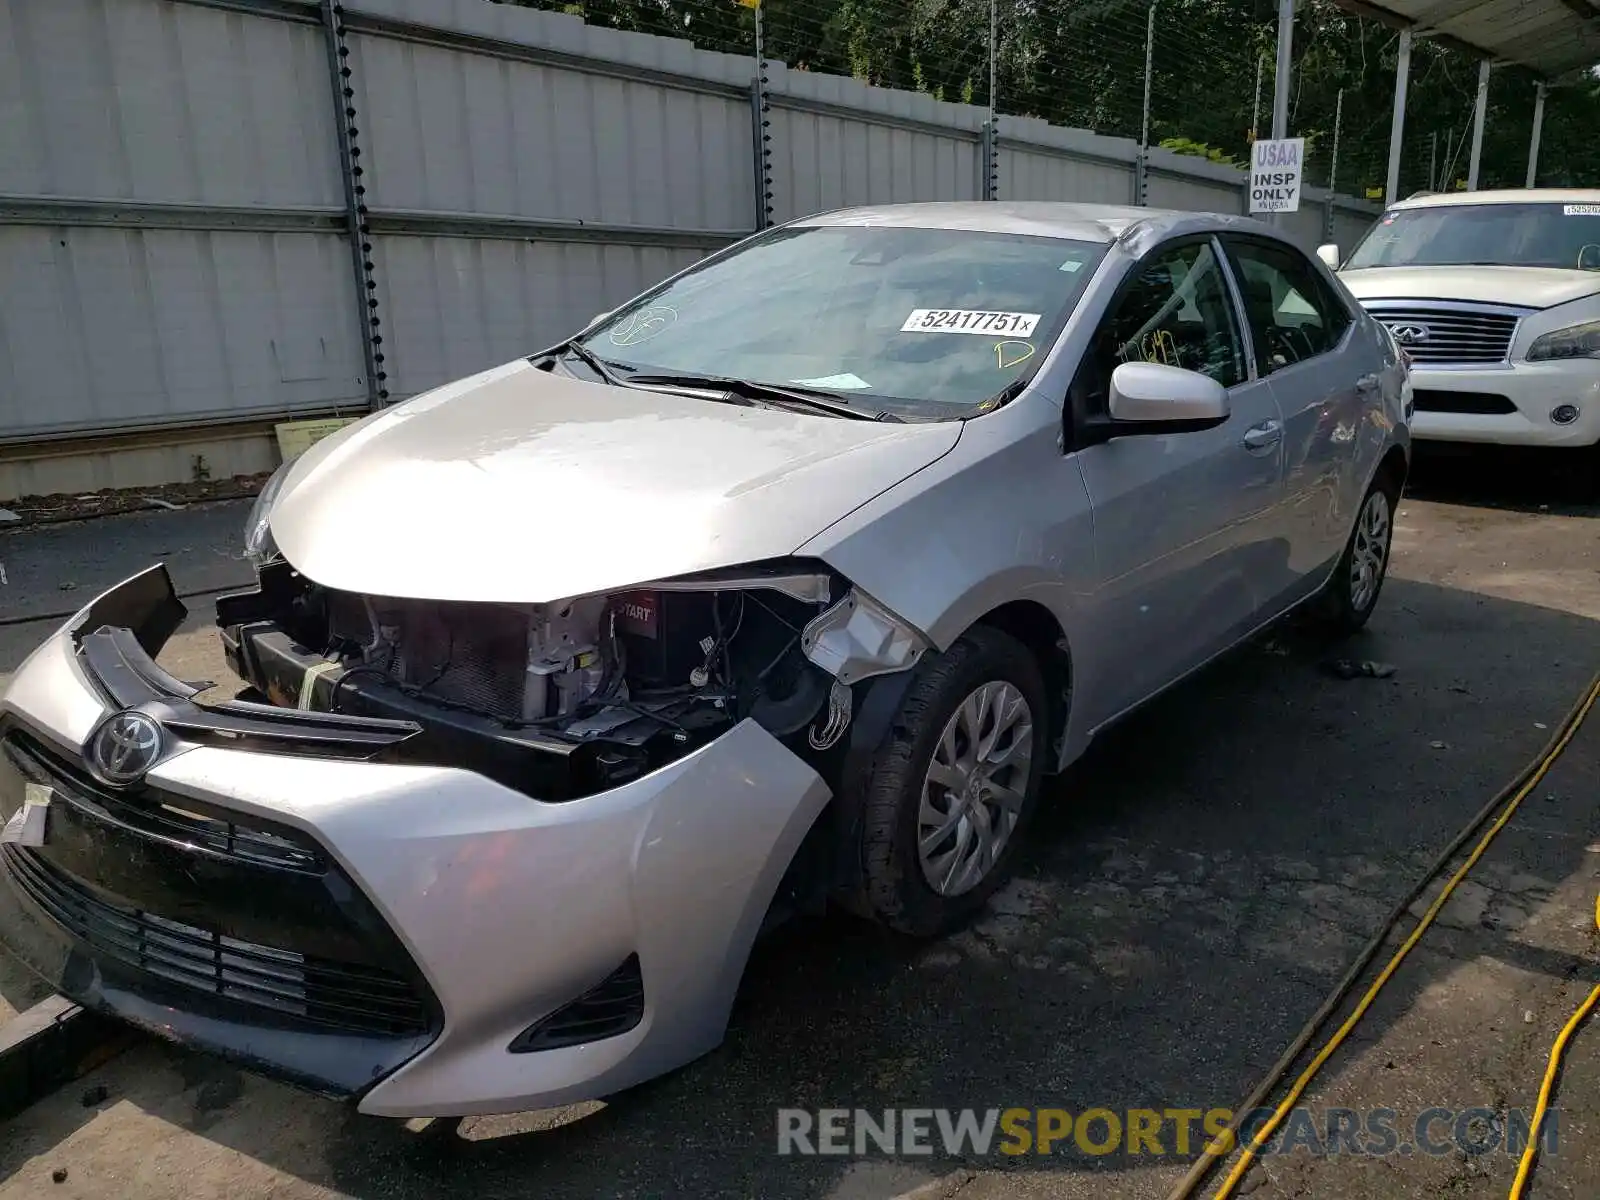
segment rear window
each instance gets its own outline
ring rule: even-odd
[[[1402,266],[1495,265],[1600,270],[1600,203],[1543,203],[1471,204],[1387,211],[1352,253],[1344,269]]]

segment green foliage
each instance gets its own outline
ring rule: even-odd
[[[762,0],[767,56],[795,68],[853,76],[869,83],[982,105],[989,104],[988,0]],[[1144,86],[1144,40],[1150,0],[1001,0],[996,57],[1000,111],[1137,139],[1140,132]],[[1276,4],[1270,0],[1157,0],[1151,81],[1151,140],[1178,152],[1236,164],[1247,162],[1253,115],[1268,132],[1273,85]],[[1296,18],[1290,132],[1307,138],[1307,181],[1324,185],[1334,170],[1334,128],[1338,113],[1337,190],[1359,195],[1384,186],[1397,50],[1395,31],[1347,13],[1328,0],[1306,0]],[[1478,64],[1462,54],[1421,38],[1414,43],[1400,192],[1450,185],[1465,174]],[[753,53],[754,13],[734,0],[515,0],[578,15],[593,25],[689,39],[702,49],[747,55]],[[1547,106],[1539,182],[1548,186],[1600,183],[1600,79],[1587,76],[1552,92]],[[1484,186],[1522,186],[1534,98],[1533,79],[1520,69],[1501,67],[1492,76],[1482,172]],[[1260,69],[1260,112],[1253,104]]]
[[[1184,137],[1168,137],[1159,143],[1161,148],[1180,154],[1200,157],[1225,166],[1242,167],[1245,163],[1235,159],[1219,148],[1198,143]]]

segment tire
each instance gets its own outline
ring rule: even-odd
[[[933,937],[968,920],[1007,876],[1012,858],[1036,806],[1051,744],[1047,697],[1041,668],[1025,645],[999,630],[980,626],[969,631],[944,654],[927,656],[917,667],[897,715],[867,779],[861,836],[862,892],[853,906],[875,921],[912,936]],[[987,757],[1011,761],[979,771],[960,765],[995,727],[990,719],[998,712],[1004,724]],[[922,834],[938,832],[938,825],[947,830],[926,860],[918,845]],[[966,731],[978,719],[980,735],[976,745]],[[959,794],[951,789],[963,779],[969,783]]]
[[[1378,601],[1389,566],[1395,512],[1399,501],[1400,489],[1388,471],[1383,471],[1376,479],[1364,497],[1349,539],[1332,576],[1319,596],[1316,614],[1327,633],[1336,637],[1354,634],[1366,625]]]

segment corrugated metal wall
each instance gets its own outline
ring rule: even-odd
[[[316,0],[0,0],[0,415],[0,499],[40,479],[14,465],[28,447],[92,433],[204,428],[216,423],[366,407],[369,391],[362,335],[375,312],[391,400],[558,340],[598,312],[755,227],[758,203],[751,59],[698,51],[684,42],[592,28],[571,16],[469,0],[369,0],[340,11],[342,41],[331,43]],[[769,65],[772,220],[857,203],[979,198],[983,193],[986,110]],[[1138,149],[1129,141],[1004,117],[997,148],[999,197],[1130,203]],[[1244,191],[1240,173],[1156,150],[1146,184],[1151,205],[1240,212]],[[342,158],[329,62],[348,66],[355,156]],[[1327,199],[1314,193],[1290,226],[1307,245],[1321,240]],[[1332,210],[1337,239],[1347,246],[1374,209],[1343,199]],[[363,225],[375,310],[369,310],[346,235],[352,219]],[[116,469],[78,465],[68,487],[125,481]],[[346,167],[361,206],[347,209]]]

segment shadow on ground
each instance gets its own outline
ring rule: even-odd
[[[1600,515],[1600,454],[1594,449],[1553,449],[1426,443],[1419,443],[1407,491],[1409,498],[1520,512],[1586,516]]]

